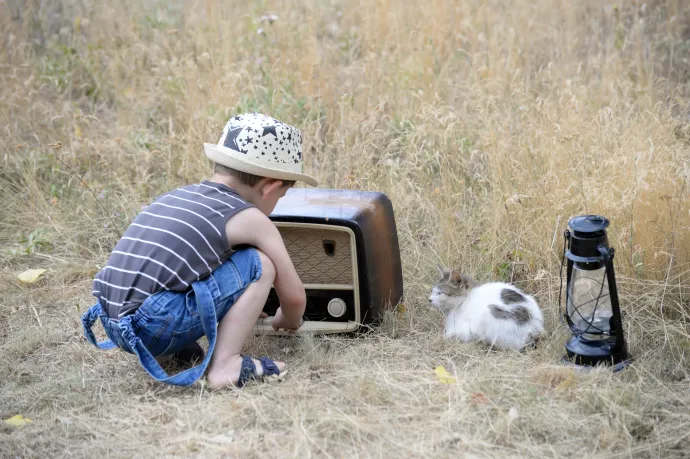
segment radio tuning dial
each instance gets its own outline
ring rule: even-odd
[[[337,318],[341,317],[345,314],[347,310],[347,306],[344,300],[337,298],[332,298],[328,304],[327,309],[329,314],[333,317]]]

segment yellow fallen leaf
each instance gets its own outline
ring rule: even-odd
[[[79,125],[77,124],[75,124],[74,129],[74,134],[77,139],[81,139],[83,138],[83,134],[81,129]]]
[[[437,366],[435,369],[435,373],[440,382],[446,384],[452,384],[457,382],[457,379],[450,374],[445,368],[444,366]]]
[[[27,424],[33,422],[29,419],[24,417],[20,414],[18,414],[14,416],[3,421],[4,423],[13,427],[21,427]]]
[[[46,272],[46,269],[30,269],[25,271],[18,275],[19,280],[23,282],[31,284],[36,282],[40,276]]]

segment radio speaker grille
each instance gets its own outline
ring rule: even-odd
[[[306,227],[293,227],[279,226],[279,230],[283,238],[285,245],[298,274],[303,284],[353,284],[352,259],[350,237],[348,233],[337,230],[333,231]]]

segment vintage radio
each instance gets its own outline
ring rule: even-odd
[[[394,307],[402,300],[403,284],[398,240],[393,210],[390,200],[382,193],[372,192],[299,188],[289,190],[270,216],[278,228],[297,271],[305,286],[307,302],[303,325],[298,332],[344,333],[357,331],[362,325],[376,323],[386,308]],[[270,325],[279,303],[276,293],[272,289],[264,309],[270,317],[258,321],[255,327],[255,334],[277,334]]]

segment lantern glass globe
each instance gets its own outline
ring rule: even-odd
[[[572,322],[573,332],[579,334],[584,338],[590,340],[604,339],[610,334],[611,328],[610,320],[613,315],[605,266],[594,270],[584,270],[576,264],[573,268],[571,282],[568,287],[567,312]]]

